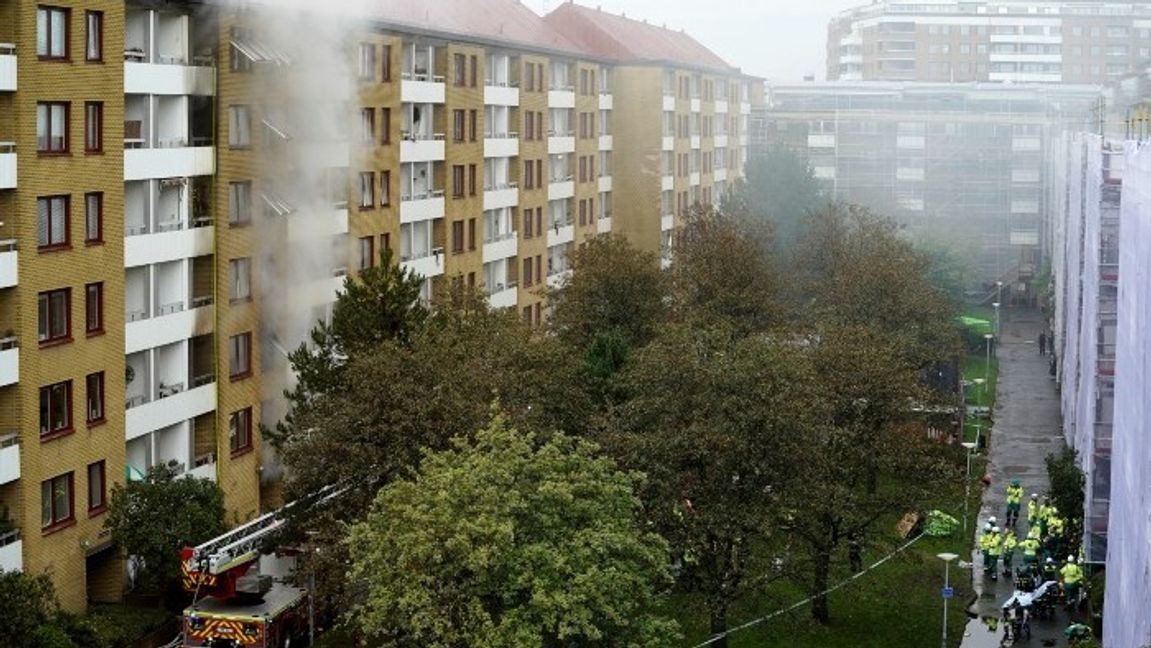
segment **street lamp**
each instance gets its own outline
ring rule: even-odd
[[[988,332],[984,337],[986,341],[986,352],[985,373],[984,380],[989,382],[989,369],[991,353],[992,340],[994,339],[994,335]]]
[[[953,591],[950,586],[949,577],[949,570],[951,562],[960,556],[956,554],[952,553],[941,553],[936,556],[945,562],[945,581],[942,595],[944,603],[943,610],[942,643],[941,644],[942,648],[947,648],[947,634],[948,604],[949,600],[953,595]]]
[[[1000,310],[1001,302],[996,301],[992,303],[995,313],[995,326],[994,335],[1001,335],[1000,314]]]
[[[997,302],[1002,303],[1002,293],[1003,281],[999,280],[1000,281],[996,281],[997,293]]]
[[[966,449],[966,465],[965,488],[963,524],[964,536],[965,538],[968,528],[969,501],[970,499],[970,479],[971,461],[973,452],[977,446],[977,442],[964,442],[960,444]]]

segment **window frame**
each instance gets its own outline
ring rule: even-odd
[[[45,127],[45,139],[42,143],[37,132],[37,153],[41,156],[61,156],[70,154],[70,113],[71,103],[64,101],[42,101],[37,103],[37,131],[40,131],[40,111],[43,107],[46,111],[47,123]],[[63,107],[62,125],[59,137],[62,145],[58,148],[53,147],[53,127],[55,123],[53,116],[53,108]]]
[[[104,317],[104,282],[93,282],[85,285],[85,332],[87,337],[95,337],[105,334]],[[96,318],[95,327],[93,323],[93,310]]]
[[[75,501],[74,472],[69,472],[41,481],[41,534],[46,536],[75,524]],[[63,480],[67,491],[68,508],[66,516],[60,515],[56,508],[56,490],[58,480]],[[48,519],[46,523],[44,517],[45,507],[45,486],[47,486],[48,492]]]
[[[232,412],[229,416],[229,440],[230,456],[234,458],[251,452],[253,448],[252,421],[252,408],[248,407]],[[237,439],[241,437],[242,432],[243,443],[237,443]],[[239,426],[242,421],[243,427]]]
[[[358,238],[358,244],[359,270],[363,271],[374,267],[375,257],[375,236],[367,236]]]
[[[103,245],[104,197],[104,192],[89,192],[84,194],[85,223],[84,227],[85,245]],[[96,209],[92,209],[94,203]]]
[[[390,82],[392,78],[391,66],[392,44],[383,44],[381,48],[381,81],[386,82]]]
[[[104,103],[88,101],[84,105],[84,154],[102,154],[104,150]]]
[[[252,333],[248,331],[229,337],[229,347],[228,360],[229,378],[231,382],[236,382],[253,376],[252,361]]]
[[[360,114],[361,134],[360,143],[366,146],[370,146],[376,144],[376,109],[373,107],[363,107]]]
[[[389,145],[392,143],[390,126],[391,122],[391,107],[384,107],[380,109],[380,134],[381,132],[380,143],[383,145]]]
[[[87,427],[92,428],[106,423],[107,412],[106,407],[106,379],[104,370],[86,375],[85,382],[86,391],[85,396],[85,416]],[[93,391],[95,391],[99,410],[97,417],[93,417]]]
[[[451,248],[452,254],[462,254],[465,248],[464,231],[464,221],[461,219],[452,221],[451,228]]]
[[[39,398],[40,418],[38,422],[39,438],[42,443],[70,435],[74,432],[73,401],[74,395],[72,381],[68,380],[39,387]],[[52,428],[53,392],[56,388],[60,388],[64,391],[61,396],[64,400],[63,419],[63,425]],[[46,428],[43,418],[46,410],[48,419]],[[45,405],[45,395],[47,400]]]
[[[467,55],[458,52],[453,54],[453,86],[459,88],[466,87],[467,75]]]
[[[39,292],[38,297],[38,341],[39,347],[43,348],[70,343],[72,339],[71,318],[71,287]],[[53,296],[62,296],[64,300],[64,326],[63,333],[59,335],[53,335],[51,332],[53,328],[52,305]],[[41,327],[48,331],[47,336],[41,338]],[[41,314],[42,301],[46,306],[46,310]],[[42,324],[41,319],[46,314],[46,324]]]
[[[359,68],[357,74],[358,80],[362,82],[371,82],[375,81],[377,58],[377,48],[375,43],[361,42],[359,45]]]
[[[371,209],[375,207],[375,193],[376,189],[375,184],[375,172],[371,171],[363,171],[359,173],[360,185],[359,209],[362,211]]]
[[[390,198],[391,194],[390,185],[390,170],[382,170],[379,174],[379,188],[380,194],[379,205],[382,207],[387,207],[391,205]]]
[[[229,260],[229,299],[231,304],[238,304],[252,301],[251,266],[251,257],[238,257]],[[246,294],[241,295],[237,295],[238,279],[245,274],[247,279],[243,282],[246,289]],[[242,267],[247,270],[244,274],[237,271]]]
[[[245,150],[252,148],[252,121],[251,104],[230,104],[228,108],[228,145],[231,150]]]
[[[102,460],[88,464],[86,476],[87,482],[87,491],[88,503],[87,508],[89,517],[93,517],[101,514],[107,511],[108,502],[107,493],[106,464],[106,460]],[[99,479],[99,501],[93,504],[93,468],[97,469],[96,473]]]
[[[461,164],[452,165],[452,195],[454,199],[461,199],[465,197],[465,177],[464,172],[465,166]]]
[[[230,227],[243,227],[251,224],[252,218],[252,181],[236,181],[229,183],[229,205],[228,222]],[[239,198],[242,193],[246,199],[242,205]],[[241,187],[243,191],[238,191]]]
[[[104,12],[100,11],[85,10],[85,62],[103,62],[104,56]],[[93,56],[93,45],[95,45],[95,53]],[[95,30],[93,30],[93,21],[95,21]],[[95,43],[92,42],[95,35]]]
[[[40,61],[51,62],[70,62],[71,22],[71,8],[51,5],[37,5],[36,22],[37,57]],[[52,14],[59,14],[63,21],[63,41],[62,54],[52,54],[52,46],[54,42],[51,37],[53,33],[51,18]],[[39,42],[39,36],[42,13],[50,18],[46,30],[46,51],[41,53]]]
[[[37,251],[44,252],[71,248],[70,229],[70,195],[37,196],[37,226],[38,242]],[[53,242],[52,229],[52,206],[55,201],[61,201],[63,208],[63,239],[58,242]],[[48,206],[47,218],[48,243],[40,244],[39,236],[40,204],[46,201]]]

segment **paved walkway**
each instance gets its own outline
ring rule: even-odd
[[[1042,496],[1048,487],[1044,458],[1049,453],[1058,451],[1062,445],[1058,396],[1048,370],[1049,356],[1039,356],[1036,340],[1042,328],[1042,314],[1031,309],[1004,309],[999,353],[1000,369],[993,433],[991,437],[989,473],[992,481],[983,498],[976,535],[990,516],[995,515],[1001,525],[1005,519],[1005,489],[1012,479],[1020,479],[1025,490],[1023,519],[1016,525],[1017,536],[1026,536],[1026,502],[1031,493],[1038,492]],[[998,648],[1004,635],[1002,627],[991,632],[985,622],[986,617],[1000,618],[1002,604],[1012,594],[1011,580],[1000,575],[997,583],[984,578],[981,556],[973,556],[973,583],[978,596],[968,614],[976,615],[967,628],[961,648]],[[1063,646],[1062,633],[1069,623],[1061,609],[1054,620],[1033,622],[1033,639],[1020,645],[1045,646]],[[1016,564],[1021,563],[1021,552],[1016,550]],[[1046,643],[1045,639],[1058,639],[1058,643]]]

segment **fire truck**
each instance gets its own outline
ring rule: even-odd
[[[258,518],[195,547],[185,547],[181,553],[181,574],[184,588],[193,595],[193,602],[184,610],[180,646],[187,648],[286,648],[306,645],[309,632],[310,593],[287,582],[295,568],[297,551],[289,549],[264,554],[261,549],[274,542],[287,523],[292,508],[318,505],[339,496],[345,490],[329,487],[305,502],[295,502]]]

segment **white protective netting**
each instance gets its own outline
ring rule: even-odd
[[[1096,496],[1094,489],[1095,484],[1106,484],[1107,475],[1098,474],[1107,464],[1096,465],[1095,459],[1097,451],[1095,438],[1098,373],[1098,304],[1101,275],[1100,270],[1101,187],[1103,182],[1102,163],[1102,138],[1087,134],[1083,138],[1085,147],[1084,204],[1082,226],[1082,255],[1079,355],[1079,381],[1075,413],[1076,419],[1072,446],[1077,450],[1080,466],[1091,478],[1086,481],[1084,520],[1090,521],[1106,510],[1106,500]],[[1092,526],[1089,522],[1084,525],[1084,540],[1089,561],[1097,557],[1093,554],[1093,536],[1088,536]]]
[[[1061,347],[1064,339],[1066,310],[1066,222],[1068,199],[1068,174],[1070,139],[1070,133],[1065,131],[1054,149],[1051,174],[1052,179],[1050,204],[1052,209],[1052,269],[1054,281],[1054,320],[1052,330],[1059,338],[1051,340],[1051,352],[1061,357],[1063,352]],[[1056,381],[1062,383],[1062,371],[1056,371]]]
[[[1068,212],[1066,218],[1066,259],[1064,297],[1064,331],[1062,337],[1062,354],[1060,358],[1062,378],[1061,393],[1061,406],[1064,436],[1067,443],[1073,445],[1076,437],[1079,385],[1081,377],[1079,355],[1082,270],[1084,178],[1085,174],[1084,143],[1081,136],[1077,135],[1071,146],[1068,180]]]
[[[1151,476],[1151,408],[1147,405],[1151,362],[1151,343],[1147,340],[1151,326],[1151,150],[1149,146],[1127,143],[1120,222],[1120,266],[1110,514],[1107,562],[1105,645],[1109,648],[1141,648],[1151,641]]]

